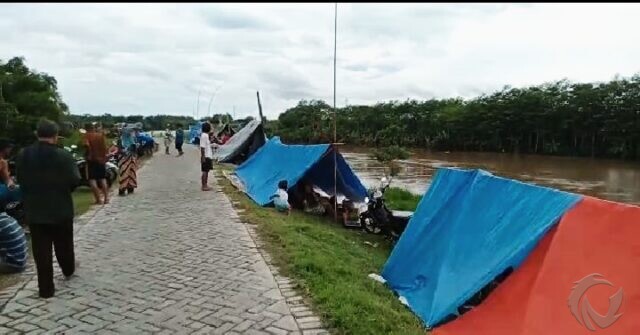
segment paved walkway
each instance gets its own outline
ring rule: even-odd
[[[46,300],[37,298],[37,279],[32,275],[23,286],[13,290],[10,300],[3,305],[0,297],[0,333],[33,333],[166,334],[187,333],[210,334],[304,334],[324,334],[317,320],[291,289],[287,280],[273,275],[244,224],[240,221],[229,200],[220,192],[199,192],[199,164],[195,152],[190,152],[179,158],[158,153],[139,172],[139,188],[134,195],[124,198],[115,198],[111,204],[88,213],[79,220],[88,222],[76,226],[76,254],[80,264],[75,277],[65,282],[56,266],[56,297]]]

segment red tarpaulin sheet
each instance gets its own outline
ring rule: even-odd
[[[479,306],[457,319],[434,330],[434,335],[483,334],[499,335],[582,334],[617,334],[621,335],[640,334],[640,207],[632,206],[586,197],[563,217],[558,227],[550,231],[522,265],[508,278]],[[607,314],[611,304],[613,316],[621,314],[613,323],[603,329],[597,325],[611,323],[600,319],[595,312],[603,316]],[[593,274],[603,275],[592,279],[609,281],[612,285],[599,284],[583,290],[591,281],[582,279]],[[570,295],[576,302],[575,317],[569,306]],[[615,308],[621,288],[622,302],[617,312]],[[586,326],[590,326],[596,330],[591,332]],[[588,305],[593,307],[590,315]]]

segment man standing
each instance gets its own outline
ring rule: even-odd
[[[182,124],[178,124],[177,127],[175,141],[175,147],[178,152],[178,156],[182,156],[183,152],[182,148],[184,141],[184,132],[182,126]]]
[[[54,296],[55,290],[53,279],[52,246],[55,251],[57,261],[65,277],[70,277],[75,272],[75,262],[73,238],[73,229],[74,207],[72,197],[72,192],[78,185],[81,179],[75,160],[68,152],[57,147],[58,131],[57,125],[51,121],[45,120],[39,122],[37,129],[38,142],[24,149],[17,158],[17,177],[22,190],[27,221],[30,226],[32,237],[32,248],[38,276],[39,295],[43,298],[48,298]]]
[[[202,132],[200,138],[201,164],[202,178],[201,176],[202,187],[202,191],[210,191],[211,189],[208,185],[208,177],[209,171],[211,171],[213,167],[213,153],[211,144],[210,139],[211,126],[208,122],[202,123]]]
[[[95,128],[94,124],[87,124],[85,127],[87,132],[84,136],[84,142],[86,159],[87,163],[88,177],[89,184],[93,192],[95,200],[95,204],[107,204],[109,201],[109,188],[106,179],[107,148],[104,134]],[[100,199],[103,195],[104,200]]]
[[[167,129],[165,131],[164,138],[165,152],[168,156],[170,153],[170,148],[173,137],[173,136],[169,127],[167,127]]]

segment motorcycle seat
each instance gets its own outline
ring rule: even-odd
[[[405,218],[411,218],[414,212],[408,211],[391,210],[392,214],[394,217]]]

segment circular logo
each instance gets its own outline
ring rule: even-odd
[[[591,331],[595,331],[594,323],[601,329],[607,328],[618,320],[622,313],[618,313],[623,301],[623,289],[621,288],[613,295],[609,297],[609,307],[607,313],[604,315],[599,314],[591,305],[586,294],[587,290],[596,285],[602,285],[613,286],[613,284],[607,280],[600,274],[595,273],[589,275],[574,283],[576,284],[572,289],[568,299],[568,305],[572,314],[580,324]]]

